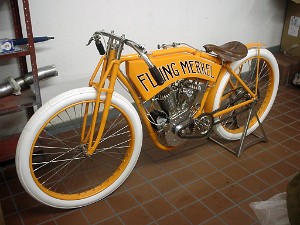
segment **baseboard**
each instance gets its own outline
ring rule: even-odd
[[[278,46],[272,46],[267,48],[270,52],[274,54],[280,52],[280,45],[276,45]]]

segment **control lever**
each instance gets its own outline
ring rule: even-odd
[[[95,44],[100,55],[104,55],[106,52],[104,47],[99,37],[100,36],[93,35],[95,36],[91,37],[86,45],[86,46],[90,45],[92,41],[95,41]]]

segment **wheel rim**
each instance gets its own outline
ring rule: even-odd
[[[257,97],[257,102],[254,107],[257,112],[258,117],[261,118],[265,112],[270,102],[271,98],[273,94],[274,86],[274,72],[270,63],[266,58],[260,57],[259,64],[259,77]],[[235,134],[243,132],[245,123],[249,112],[244,106],[242,109],[239,109],[221,116],[220,120],[229,116],[233,117],[225,121],[221,122],[222,127],[228,132]],[[224,106],[230,102],[237,101],[233,104],[237,104],[248,99],[249,99],[243,88],[234,80],[231,75],[223,91],[222,98],[220,102],[220,106]],[[257,57],[255,56],[244,61],[235,71],[243,80],[251,90],[255,93],[255,78],[258,64]],[[251,128],[257,121],[256,117],[252,116],[250,120],[248,128]]]
[[[86,145],[80,142],[80,135],[82,122],[82,118],[87,107],[89,114],[93,112],[95,101],[89,100],[75,103],[64,108],[47,120],[36,136],[31,149],[30,160],[30,168],[32,176],[36,184],[42,191],[55,198],[66,200],[77,200],[86,198],[94,195],[108,188],[119,178],[126,168],[132,156],[134,147],[134,135],[133,127],[127,115],[117,106],[111,103],[107,124],[102,138],[93,155],[87,157],[86,150]],[[88,124],[92,121],[89,115]],[[101,124],[97,120],[97,125]]]

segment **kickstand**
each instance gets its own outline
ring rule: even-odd
[[[214,138],[213,139],[210,134],[210,136],[208,136],[208,139],[219,145],[224,148],[230,152],[234,154],[238,157],[248,148],[258,143],[263,142],[268,142],[268,140],[263,128],[262,124],[260,121],[256,111],[254,108],[254,104],[252,104],[249,110],[248,117],[244,127],[245,127],[241,139],[238,141],[240,141],[239,146],[230,148],[231,147],[228,147],[219,141]],[[247,133],[249,125],[250,120],[253,113],[255,113],[255,116],[257,120],[262,134],[259,136],[253,133],[250,134],[256,138],[251,140],[246,143],[245,142],[246,137],[248,138],[250,135],[247,137]],[[231,141],[230,141],[231,143],[233,142]]]

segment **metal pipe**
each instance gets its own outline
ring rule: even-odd
[[[29,88],[30,85],[33,84],[33,76],[32,72],[31,72],[21,77],[19,77],[15,79],[9,78],[8,77],[9,82],[4,84],[0,85],[0,98],[3,97],[7,96],[14,93],[18,95],[19,91],[24,89]],[[41,80],[56,76],[58,76],[58,73],[56,69],[55,65],[50,65],[48,66],[42,67],[38,69],[38,76],[39,80]]]

